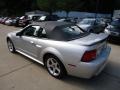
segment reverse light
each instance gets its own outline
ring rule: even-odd
[[[91,51],[86,51],[83,56],[81,60],[83,62],[89,62],[95,59],[97,54],[97,50],[93,50]]]

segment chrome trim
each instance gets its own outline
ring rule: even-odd
[[[30,59],[31,59],[37,62],[37,63],[41,63],[39,64],[44,65],[44,63],[30,56],[25,53],[22,52],[18,50],[16,50],[17,52],[29,58]]]
[[[37,46],[36,47],[41,48],[43,47],[39,45],[35,45]]]

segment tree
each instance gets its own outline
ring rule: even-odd
[[[0,5],[0,15],[6,16],[10,16],[15,15],[13,16],[19,15],[23,15],[25,12],[38,9],[38,6],[40,10],[46,11],[50,13],[51,15],[52,13],[52,12],[64,10],[67,12],[67,17],[70,11],[81,11],[94,12],[98,11],[100,13],[112,13],[114,9],[120,9],[120,0],[99,0],[99,5],[96,5],[96,4],[98,0],[18,0],[20,1],[16,0],[1,0]],[[97,8],[96,10],[96,6],[98,6]]]
[[[0,12],[1,15],[7,16],[11,16],[22,15],[27,11],[32,11],[30,10],[34,9],[34,5],[32,5],[36,3],[32,1],[34,0],[19,0],[21,1],[13,0],[1,0],[0,6],[0,10],[3,12]]]
[[[60,11],[61,10],[65,10],[67,14],[66,13],[66,17],[68,17],[70,11],[80,11],[80,7],[81,9],[84,5],[84,1],[80,0],[59,0],[57,3],[57,5]]]
[[[46,11],[50,13],[50,15],[57,10],[57,1],[59,0],[37,0],[37,4],[40,10]]]

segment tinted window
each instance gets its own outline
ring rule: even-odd
[[[37,31],[37,37],[40,38],[47,38],[46,31],[45,29],[41,28]]]
[[[25,29],[24,30],[23,35],[26,36],[37,36],[37,33],[40,28],[39,26],[30,26]]]
[[[84,32],[82,31],[76,26],[72,26],[70,27],[66,27],[62,28],[63,33],[65,33],[71,35],[79,35],[79,34]]]
[[[63,27],[58,27],[54,30],[53,31],[52,33],[51,31],[52,35],[51,33],[51,38],[57,40],[61,40],[66,41],[76,39],[81,37],[86,34],[85,33],[85,32],[81,30],[78,26],[65,26]]]

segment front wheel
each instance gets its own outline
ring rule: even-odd
[[[52,55],[50,55],[44,59],[47,59],[45,61],[45,65],[47,69],[47,70],[51,76],[52,75],[54,77],[59,79],[64,77],[65,75],[65,69],[63,65],[57,57]]]
[[[7,42],[8,48],[10,52],[15,53],[16,51],[14,46],[11,40],[7,40]]]

